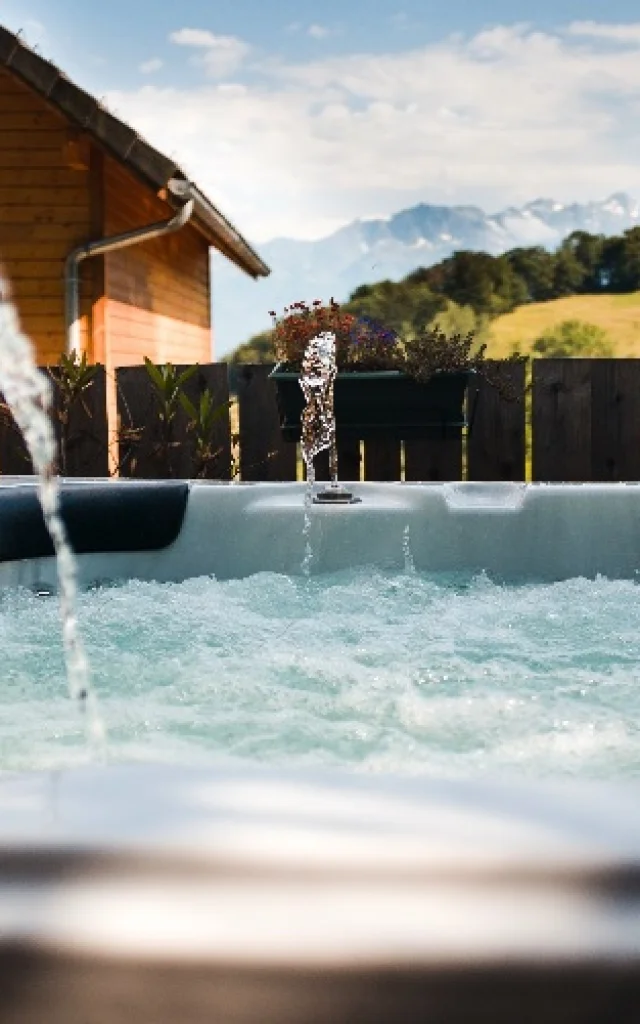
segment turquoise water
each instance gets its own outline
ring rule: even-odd
[[[330,765],[362,770],[457,775],[627,777],[640,776],[640,587],[631,581],[575,580],[552,585],[500,586],[483,577],[445,581],[408,571],[397,575],[364,569],[308,579],[266,574],[226,583],[204,578],[171,585],[132,583],[81,594],[79,616],[109,736],[108,756],[112,761],[156,760],[204,763],[221,756],[284,765]],[[56,600],[9,591],[0,597],[0,770],[17,770],[73,764],[86,759],[82,722],[66,691]]]

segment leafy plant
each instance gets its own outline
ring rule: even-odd
[[[169,362],[162,365],[156,365],[145,355],[144,362],[148,373],[155,387],[158,404],[160,421],[167,426],[172,425],[181,407],[181,396],[184,385],[197,373],[199,367],[196,363],[180,373],[174,365]]]
[[[508,363],[526,362],[528,358],[515,351],[507,359],[496,363],[486,359],[487,344],[483,343],[478,346],[476,337],[472,333],[447,335],[437,327],[430,327],[421,332],[412,340],[407,343],[404,350],[404,371],[418,381],[425,382],[439,372],[453,373],[460,372],[472,372],[481,376],[507,400],[515,400],[517,396],[506,370]]]
[[[98,370],[98,366],[88,364],[86,351],[80,357],[74,349],[70,354],[61,354],[57,365],[49,370],[50,375],[55,384],[58,397],[54,407],[53,414],[59,425],[60,435],[60,469],[63,475],[67,474],[70,451],[80,435],[72,433],[72,412],[79,401],[88,419],[91,419],[91,411],[85,400],[87,394],[92,386]]]
[[[482,345],[474,352],[475,339],[473,334],[464,335],[460,334],[447,335],[437,327],[429,327],[418,333],[416,337],[405,344],[403,354],[403,370],[418,381],[426,382],[438,372],[446,372],[453,373],[481,369],[484,362],[486,345]]]
[[[181,372],[172,364],[156,365],[145,355],[144,363],[148,374],[154,386],[158,410],[159,439],[154,448],[154,453],[163,460],[169,476],[172,476],[172,452],[180,444],[174,440],[174,425],[182,406],[183,387],[199,370],[198,364],[193,365]]]
[[[200,395],[199,401],[196,406],[183,391],[178,398],[181,405],[189,420],[187,429],[193,435],[194,445],[194,470],[193,475],[197,478],[205,478],[221,451],[220,447],[214,448],[212,436],[216,422],[228,412],[232,403],[228,400],[220,404],[215,404],[214,395],[207,387]]]

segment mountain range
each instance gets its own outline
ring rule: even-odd
[[[593,234],[614,235],[640,223],[640,204],[625,193],[615,193],[603,201],[565,204],[541,198],[520,207],[509,207],[492,215],[475,206],[445,206],[422,203],[389,217],[355,220],[326,237],[313,241],[278,238],[255,246],[272,270],[270,277],[255,283],[218,255],[213,258],[213,300],[217,358],[271,325],[268,310],[279,312],[293,301],[315,299],[345,301],[357,286],[386,279],[399,280],[418,267],[432,265],[461,249],[481,250],[496,255],[515,247],[541,245],[552,250],[573,230],[583,230]]]

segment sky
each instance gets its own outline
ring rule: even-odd
[[[0,0],[0,22],[22,32],[27,41],[178,163],[246,237],[256,244],[275,237],[318,238],[357,218],[387,216],[418,203],[475,204],[490,212],[545,196],[562,202],[596,200],[622,190],[640,198],[640,10],[636,0],[363,0],[182,0],[177,4],[153,0]]]

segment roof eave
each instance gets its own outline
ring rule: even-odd
[[[250,245],[196,187],[194,186],[191,193],[195,201],[194,220],[203,227],[213,241],[216,248],[247,273],[254,278],[267,277],[270,273],[270,269]]]

